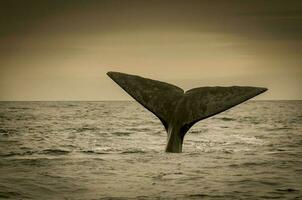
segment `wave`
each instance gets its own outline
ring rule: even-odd
[[[272,132],[277,131],[287,130],[291,130],[294,128],[290,127],[277,127],[275,128],[265,128],[266,131]]]
[[[0,154],[1,157],[5,157],[20,156],[32,155],[36,152],[32,151],[27,151],[25,152],[20,152],[22,153],[18,152],[12,152],[5,154]]]
[[[22,196],[24,197],[25,196],[21,194],[21,193],[9,191],[0,191],[0,198],[6,198],[4,199],[14,198]]]
[[[8,107],[9,110],[32,110],[35,108],[21,107]]]
[[[104,152],[89,150],[85,150],[81,151],[81,153],[88,154],[108,154],[108,152]]]
[[[192,129],[194,130],[189,130],[190,135],[191,134],[195,134],[206,133],[210,130],[208,129],[202,129],[196,130]]]
[[[141,132],[148,132],[152,130],[151,128],[138,128],[132,127],[134,128],[127,128],[127,131]]]
[[[64,155],[70,153],[70,151],[61,149],[46,149],[41,152],[42,154],[53,155]]]
[[[123,132],[118,131],[114,132],[111,132],[111,134],[118,136],[128,136],[132,133],[128,132]]]
[[[223,194],[225,195],[220,195],[213,193],[213,195],[205,194],[201,194],[202,193],[198,194],[194,194],[186,195],[186,197],[192,199],[190,198],[197,199],[204,199],[202,198],[211,199],[236,199],[236,196],[235,195]]]
[[[227,117],[220,117],[222,118],[217,117],[216,119],[218,119],[224,121],[236,121],[236,119]]]
[[[77,133],[78,132],[93,131],[96,131],[101,130],[97,127],[83,127],[75,129]]]
[[[291,188],[288,188],[284,189],[276,189],[277,191],[284,192],[295,192],[299,191],[299,190]]]
[[[140,149],[132,149],[134,150],[130,150],[122,151],[121,154],[126,154],[139,153],[145,153],[147,152]]]
[[[191,194],[186,196],[190,197],[201,198],[210,197],[210,195],[204,194]]]
[[[54,155],[64,155],[70,153],[70,151],[61,149],[44,149],[46,150],[38,151],[31,151],[31,150],[23,152],[11,152],[4,154],[0,154],[1,157],[6,157],[21,156],[25,156],[37,154]]]
[[[10,128],[0,128],[0,134],[3,134],[5,136],[9,136],[4,134],[12,134],[18,133],[18,130]]]

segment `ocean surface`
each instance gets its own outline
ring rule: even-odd
[[[113,102],[0,102],[0,199],[163,199],[302,199],[302,101],[249,101],[220,114],[199,122],[192,127],[185,137],[182,153],[165,153],[166,133],[160,121],[152,114],[137,103],[129,101]]]

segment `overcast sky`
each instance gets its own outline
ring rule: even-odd
[[[302,99],[302,0],[279,1],[275,0],[227,0],[167,1],[161,0],[157,1],[105,0],[94,1],[60,0],[38,1],[24,0],[0,0],[0,100],[119,100],[132,99],[105,75],[107,71],[120,71],[173,83],[187,90],[194,87],[219,85],[223,86],[240,85],[260,86],[269,88],[268,92],[255,99]]]

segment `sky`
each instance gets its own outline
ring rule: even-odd
[[[168,82],[187,90],[195,87],[208,86],[230,86],[235,85],[268,87],[267,92],[255,98],[259,100],[297,100],[302,98],[302,0],[276,0],[206,0],[170,0],[94,0],[0,0],[0,100],[34,101],[62,100],[132,100],[127,94],[106,75],[106,71],[119,71]]]

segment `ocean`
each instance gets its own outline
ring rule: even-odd
[[[183,148],[183,153],[165,153],[166,133],[163,126],[155,116],[134,101],[101,101],[97,102],[0,102],[0,199],[302,199],[302,101],[248,101],[222,113],[195,124],[185,136]]]

